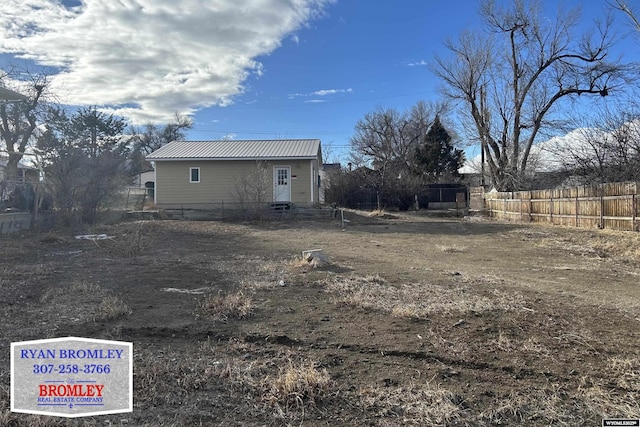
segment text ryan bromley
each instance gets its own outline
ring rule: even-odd
[[[121,359],[123,356],[124,350],[120,349],[81,349],[77,350],[71,349],[42,349],[38,350],[30,349],[20,349],[20,358],[25,359],[109,359]]]

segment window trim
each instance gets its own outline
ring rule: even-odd
[[[189,170],[189,182],[192,183],[200,183],[201,178],[200,171],[200,167],[190,167]],[[197,170],[197,180],[193,180],[193,171],[196,170]]]

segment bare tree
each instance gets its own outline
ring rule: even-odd
[[[433,72],[443,81],[446,95],[461,102],[465,114],[473,125],[475,137],[480,144],[494,185],[500,190],[518,189],[524,187],[531,148],[543,129],[552,125],[554,108],[563,99],[586,94],[606,97],[624,78],[623,67],[615,61],[609,62],[608,55],[612,42],[610,31],[611,18],[596,24],[591,32],[578,32],[579,14],[576,10],[567,12],[560,11],[555,19],[542,18],[539,5],[536,1],[515,0],[502,9],[492,0],[481,3],[480,14],[488,32],[463,33],[457,43],[449,41],[446,45],[452,55],[447,58],[437,57]]]
[[[18,164],[23,157],[29,145],[33,143],[33,138],[38,126],[43,109],[44,99],[47,94],[49,83],[48,75],[43,74],[33,74],[27,71],[15,68],[4,74],[0,80],[13,80],[20,75],[25,86],[19,91],[28,98],[23,101],[0,103],[0,137],[3,149],[8,155],[6,170],[8,180],[16,179],[18,172]]]
[[[563,142],[547,148],[558,164],[564,170],[565,174],[573,178],[573,184],[587,184],[636,180],[640,180],[640,116],[619,110],[610,110],[606,109],[588,118],[578,118],[574,123],[575,129],[562,139]]]
[[[625,13],[630,20],[632,24],[636,31],[640,32],[640,22],[637,11],[630,6],[628,1],[622,0],[613,0],[609,4],[616,9]]]
[[[268,205],[267,200],[269,188],[269,172],[267,166],[264,162],[257,161],[254,169],[250,172],[239,177],[236,181],[233,190],[234,197],[246,219],[257,220],[263,219],[268,210]]]
[[[146,155],[175,140],[185,139],[185,132],[193,127],[193,121],[190,117],[175,113],[173,121],[161,127],[153,124],[147,124],[142,130],[135,128],[130,129],[133,137],[134,146],[134,150],[138,150]]]
[[[437,115],[446,111],[446,105],[429,105],[423,102],[419,102],[409,110],[401,113],[391,107],[386,109],[379,107],[374,111],[367,114],[356,123],[354,136],[350,139],[351,149],[369,161],[374,168],[381,169],[392,167],[396,169],[401,169],[408,166],[417,146],[421,141]]]
[[[378,189],[383,193],[391,183],[408,176],[413,173],[416,151],[419,145],[424,141],[425,135],[437,116],[446,112],[447,104],[427,104],[423,102],[419,102],[409,110],[401,113],[391,108],[386,109],[380,108],[367,114],[356,123],[354,136],[350,140],[354,160],[359,157],[359,161],[365,161],[376,170],[379,177]]]
[[[147,124],[142,130],[135,127],[130,128],[132,137],[131,166],[130,174],[135,175],[151,169],[151,165],[145,160],[146,155],[173,141],[183,139],[187,136],[185,132],[193,127],[193,120],[189,117],[176,113],[173,121],[167,124],[160,126],[153,124]]]

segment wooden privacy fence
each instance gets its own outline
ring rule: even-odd
[[[640,222],[638,218],[640,201],[639,200],[640,182],[626,182],[624,183],[612,183],[563,189],[510,192],[485,193],[485,209],[491,217],[513,221],[540,222],[588,228],[603,228],[617,230],[626,230],[639,231]]]

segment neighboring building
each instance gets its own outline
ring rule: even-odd
[[[4,87],[0,86],[0,101],[20,101],[25,100],[28,98],[26,96],[19,93],[11,90]]]
[[[325,163],[320,171],[320,191],[319,195],[320,203],[325,203],[325,190],[330,187],[331,181],[331,177],[332,173],[336,173],[341,171],[341,163]]]
[[[38,181],[38,169],[32,166],[26,165],[22,163],[18,163],[18,176],[16,181],[24,183],[27,182],[34,183]],[[6,167],[8,162],[7,157],[0,157],[0,182],[7,179],[6,172]]]
[[[270,189],[264,197],[265,202],[282,205],[312,206],[319,203],[320,170],[322,166],[321,142],[317,139],[298,139],[294,140],[226,140],[204,141],[174,141],[160,148],[146,157],[155,167],[155,203],[158,208],[187,207],[214,208],[222,204],[231,205],[238,202],[238,186],[240,181],[255,173],[259,165],[266,167],[264,188]]]
[[[138,188],[142,189],[149,188],[153,188],[153,184],[155,179],[155,170],[150,170],[141,173],[135,176],[132,186]]]

